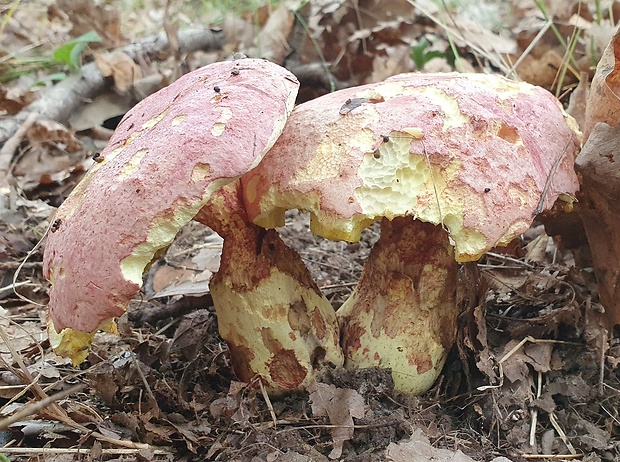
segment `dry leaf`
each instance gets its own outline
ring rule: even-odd
[[[277,62],[282,62],[290,51],[287,39],[292,30],[295,17],[293,13],[289,8],[286,3],[280,3],[280,5],[272,12],[263,28],[258,36],[258,42],[261,48],[261,57]]]
[[[556,80],[557,73],[563,64],[562,55],[553,49],[549,49],[540,58],[536,58],[531,55],[525,56],[517,68],[516,71],[520,78],[525,81],[535,85],[541,86],[548,89],[552,87]]]
[[[587,100],[589,89],[589,83],[588,74],[584,72],[581,72],[578,86],[572,91],[569,101],[567,112],[577,121],[579,128],[583,131],[585,127]]]
[[[585,197],[580,199],[578,210],[586,231],[594,265],[601,301],[605,309],[609,327],[620,322],[620,232],[620,205],[617,199],[620,195],[620,165],[618,155],[620,151],[620,126],[611,127],[605,123],[599,123],[594,128],[576,161],[576,168],[582,177],[582,190]],[[600,95],[595,93],[602,91],[600,87],[596,91],[593,87],[588,105],[597,100]],[[620,104],[616,109],[608,107],[612,114],[620,115]]]
[[[336,459],[341,456],[344,442],[352,438],[354,431],[353,427],[354,423],[353,418],[363,418],[365,414],[364,403],[363,397],[356,390],[339,388],[329,384],[315,383],[309,387],[312,412],[315,417],[326,416],[329,418],[331,424],[336,427],[332,429],[333,449],[329,455],[329,459]]]
[[[142,72],[139,66],[135,63],[131,57],[125,53],[117,51],[106,53],[99,53],[95,54],[95,61],[103,76],[108,77],[113,76],[115,87],[118,92],[122,94],[127,92],[133,86],[135,81],[142,78]]]
[[[72,25],[71,35],[75,37],[80,36],[93,30],[97,32],[102,39],[101,46],[107,48],[119,46],[122,42],[120,16],[119,11],[110,4],[99,4],[93,0],[57,0],[56,6],[68,16],[71,21]]]
[[[620,117],[620,73],[618,70],[620,67],[620,31],[618,31],[607,46],[599,63],[591,85],[586,108],[586,120],[584,130],[584,142],[587,141],[596,124],[603,122],[613,127],[617,124]]]
[[[461,452],[460,450],[455,452],[445,449],[440,449],[432,447],[427,438],[420,429],[416,429],[408,441],[396,443],[390,443],[386,450],[386,461],[391,462],[427,462],[431,461],[436,462],[476,462]]]
[[[26,132],[26,136],[30,144],[35,145],[45,143],[52,143],[57,145],[61,145],[64,150],[69,153],[73,153],[82,150],[82,145],[72,133],[63,125],[55,121],[39,119],[32,124]]]

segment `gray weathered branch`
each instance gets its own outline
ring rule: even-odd
[[[106,81],[99,71],[95,63],[89,63],[81,68],[79,72],[75,73],[48,90],[42,92],[39,98],[15,116],[0,121],[0,147],[15,134],[22,123],[32,114],[37,114],[37,118],[56,120],[63,123],[83,104],[103,92],[105,88]],[[221,48],[224,40],[223,34],[206,29],[187,29],[179,32],[178,40],[180,53]],[[138,43],[128,45],[120,49],[135,60],[137,57],[170,52],[168,38],[164,32],[158,35],[150,37]]]

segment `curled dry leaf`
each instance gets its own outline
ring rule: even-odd
[[[620,159],[617,154],[620,150],[620,126],[611,127],[606,123],[598,123],[592,129],[589,137],[576,161],[576,168],[582,176],[582,193],[578,210],[585,228],[592,256],[601,301],[605,309],[605,316],[609,329],[620,322],[620,232],[620,205],[617,198],[620,197]]]
[[[120,51],[115,51],[107,53],[99,53],[95,54],[95,61],[103,76],[108,77],[112,76],[114,80],[115,88],[121,94],[126,92],[133,86],[134,82],[142,78],[142,72],[140,68],[129,55]]]
[[[317,417],[323,416],[328,417],[332,426],[333,449],[329,455],[329,459],[337,459],[341,456],[344,442],[351,439],[354,433],[354,422],[353,418],[364,418],[365,412],[364,399],[358,392],[352,389],[345,389],[322,383],[315,383],[308,387],[313,415]]]
[[[620,29],[612,38],[604,52],[597,66],[596,74],[593,78],[588,98],[586,110],[586,118],[584,130],[584,141],[587,141],[596,124],[603,122],[613,127],[616,125],[620,117]]]

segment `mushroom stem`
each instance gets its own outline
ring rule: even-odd
[[[233,367],[239,379],[248,383],[258,374],[271,390],[277,392],[304,388],[310,384],[326,363],[342,366],[343,356],[339,344],[338,325],[334,310],[311,277],[300,256],[283,242],[275,230],[266,230],[251,223],[239,198],[240,183],[236,182],[219,190],[194,219],[213,229],[224,238],[220,268],[209,284],[218,318],[220,334],[229,345]]]
[[[458,311],[456,301],[457,274],[458,268],[447,234],[441,227],[415,220],[411,217],[398,217],[390,221],[384,218],[381,225],[381,237],[372,250],[365,264],[361,278],[351,297],[344,303],[337,313],[340,322],[341,342],[345,355],[345,365],[349,368],[363,368],[372,367],[391,368],[396,391],[411,394],[419,394],[428,390],[440,373],[448,353],[455,340]]]

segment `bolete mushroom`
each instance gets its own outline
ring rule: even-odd
[[[283,226],[285,210],[295,208],[311,211],[311,229],[324,238],[357,241],[363,228],[382,218],[382,235],[370,254],[355,292],[337,312],[341,329],[341,342],[347,367],[360,368],[375,366],[391,368],[396,390],[416,394],[426,391],[438,376],[455,337],[458,310],[455,301],[457,262],[477,261],[491,247],[505,245],[529,228],[535,215],[562,198],[570,203],[579,185],[572,166],[580,144],[577,126],[551,94],[541,88],[491,75],[467,74],[403,74],[379,83],[338,91],[295,107],[283,133],[258,167],[242,177],[244,199],[250,220],[264,228]]]
[[[299,255],[282,241],[275,230],[266,230],[248,221],[240,194],[240,182],[234,182],[217,191],[194,219],[207,225],[224,238],[220,267],[210,282],[210,288],[217,315],[220,335],[228,344],[235,373],[240,380],[249,382],[257,376],[275,393],[306,388],[326,366],[341,367],[344,360],[339,344],[338,325],[334,309],[315,283]]]
[[[137,294],[142,284],[143,271],[156,254],[170,244],[179,230],[192,219],[218,189],[255,167],[277,139],[294,104],[298,88],[297,78],[285,69],[264,60],[243,59],[212,64],[190,73],[136,105],[123,119],[96,163],[56,212],[44,253],[44,276],[51,281],[48,329],[51,343],[56,351],[78,363],[86,357],[87,349],[97,329],[114,330],[114,319],[123,314],[129,301]]]

